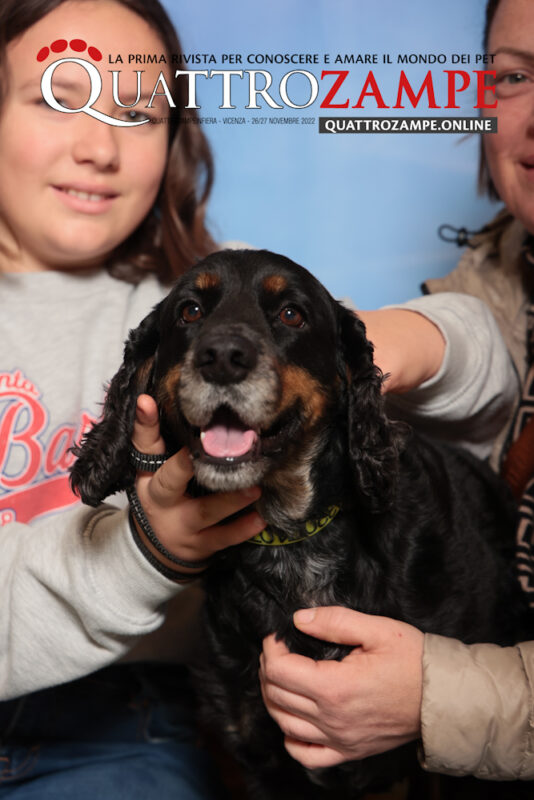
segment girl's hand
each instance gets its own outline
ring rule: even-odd
[[[188,482],[194,475],[187,448],[183,448],[170,458],[154,473],[138,472],[136,490],[146,516],[157,537],[167,550],[175,556],[186,561],[200,561],[229,546],[240,543],[253,536],[265,527],[265,523],[256,511],[252,511],[234,522],[221,526],[216,526],[220,521],[256,501],[260,495],[260,489],[256,487],[244,490],[210,495],[199,498],[191,498],[186,493]],[[165,444],[160,434],[158,413],[155,401],[148,395],[139,395],[132,439],[133,446],[141,452],[149,454],[161,454],[165,452]],[[176,569],[176,565],[159,553],[137,527],[147,548],[166,566]],[[194,575],[196,570],[179,567],[180,571],[189,572]]]
[[[291,756],[308,768],[328,767],[353,759],[358,760],[402,745],[420,736],[420,713],[422,694],[422,668],[423,634],[414,627],[392,619],[367,615],[342,607],[324,607],[299,611],[294,616],[295,626],[309,635],[331,642],[353,645],[356,649],[341,661],[316,661],[290,652],[284,644],[271,636],[264,640],[264,649],[260,659],[260,679],[264,701],[270,714],[285,734],[285,746]]]

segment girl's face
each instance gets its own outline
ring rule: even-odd
[[[70,114],[51,109],[41,98],[40,79],[46,67],[60,58],[82,58],[95,64],[102,78],[103,92],[93,107],[115,118],[132,119],[132,110],[118,108],[112,97],[110,70],[121,70],[118,95],[123,103],[133,102],[137,92],[136,70],[142,70],[142,98],[133,118],[143,119],[142,113],[158,119],[170,116],[165,98],[156,99],[151,110],[144,108],[162,70],[168,83],[171,74],[167,64],[128,64],[128,54],[160,56],[165,51],[157,33],[138,15],[112,0],[68,0],[24,32],[7,47],[8,90],[0,116],[0,271],[36,271],[46,269],[78,269],[96,266],[139,225],[154,203],[166,165],[168,128],[165,123],[126,128],[116,127],[82,113]],[[55,69],[52,86],[56,99],[72,109],[82,106],[89,98],[90,80],[84,67],[70,63]],[[59,40],[83,40],[88,48],[79,53],[68,47],[59,54],[53,52],[43,61],[36,60],[39,52]],[[92,61],[90,48],[96,48],[102,55],[101,62]]]
[[[496,95],[498,102],[497,110],[487,110],[486,115],[498,115],[498,133],[484,135],[485,153],[490,173],[501,198],[513,215],[519,219],[530,232],[534,232],[534,0],[501,0],[491,26],[487,51],[496,55],[492,67],[496,72]]]

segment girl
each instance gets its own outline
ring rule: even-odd
[[[181,589],[200,571],[198,564],[222,548],[249,538],[263,528],[256,512],[220,529],[214,524],[258,498],[258,489],[191,501],[184,493],[191,471],[187,454],[181,450],[155,473],[140,473],[137,490],[155,532],[180,566],[159,556],[149,561],[138,548],[130,531],[127,510],[111,506],[90,510],[81,506],[68,488],[69,449],[98,415],[103,383],[118,369],[124,337],[166,292],[165,284],[215,247],[203,222],[212,179],[211,154],[198,124],[186,124],[196,112],[185,109],[184,86],[174,81],[169,58],[182,50],[159,0],[5,0],[0,7],[0,330],[0,522],[2,614],[0,624],[0,796],[52,798],[204,798],[213,793],[205,763],[193,740],[186,702],[186,674],[162,666],[187,639],[188,611],[197,601]],[[88,71],[71,60],[76,57],[99,67],[104,88],[94,107],[111,117],[128,122],[150,120],[142,125],[119,127],[81,113],[61,113],[44,103],[39,82],[46,67],[62,57],[67,61],[54,72],[53,95],[65,109],[81,108],[89,95]],[[168,63],[144,65],[142,99],[126,109],[114,103],[106,62],[128,64],[128,53],[163,53]],[[153,400],[141,397],[132,444],[140,451],[163,452]],[[144,108],[162,69],[177,105],[172,110],[161,96],[148,108]],[[119,79],[122,103],[136,102],[136,74],[124,65]],[[132,664],[101,669],[127,654]],[[157,631],[168,607],[167,628]]]

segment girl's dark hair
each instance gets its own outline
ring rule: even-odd
[[[138,282],[147,271],[155,273],[163,283],[171,282],[196,261],[216,249],[205,223],[206,207],[213,181],[213,163],[210,148],[198,122],[197,110],[185,108],[188,101],[186,80],[174,78],[174,72],[169,88],[177,108],[170,108],[168,121],[169,135],[167,164],[159,194],[154,207],[137,229],[108,258],[108,269],[114,276],[133,283]],[[5,62],[7,44],[67,0],[0,0],[0,105],[6,94],[7,72]],[[158,0],[113,0],[137,14],[151,26],[161,39],[167,55],[181,55],[182,49],[177,34],[166,12]]]
[[[482,136],[480,137],[479,156],[478,185],[479,193],[484,194],[495,200],[500,200],[499,195],[489,171],[485,155]],[[484,52],[487,54],[490,29],[499,4],[500,0],[488,0],[486,7],[483,35],[483,44]]]

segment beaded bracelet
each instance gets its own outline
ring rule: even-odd
[[[137,529],[133,515],[130,510],[128,517],[130,528],[133,538],[137,546],[143,555],[153,567],[170,580],[177,582],[190,583],[199,577],[204,573],[191,574],[175,570],[163,564],[149,549],[143,541]]]
[[[209,564],[212,559],[207,559],[195,561],[189,561],[179,558],[167,550],[157,537],[146,516],[134,486],[127,488],[126,492],[130,506],[131,513],[142,531],[158,552],[173,563],[177,564],[178,566],[195,569],[205,569]]]
[[[169,458],[169,454],[146,454],[137,450],[132,446],[130,446],[129,455],[130,463],[138,470],[148,472],[156,472],[165,462]]]

